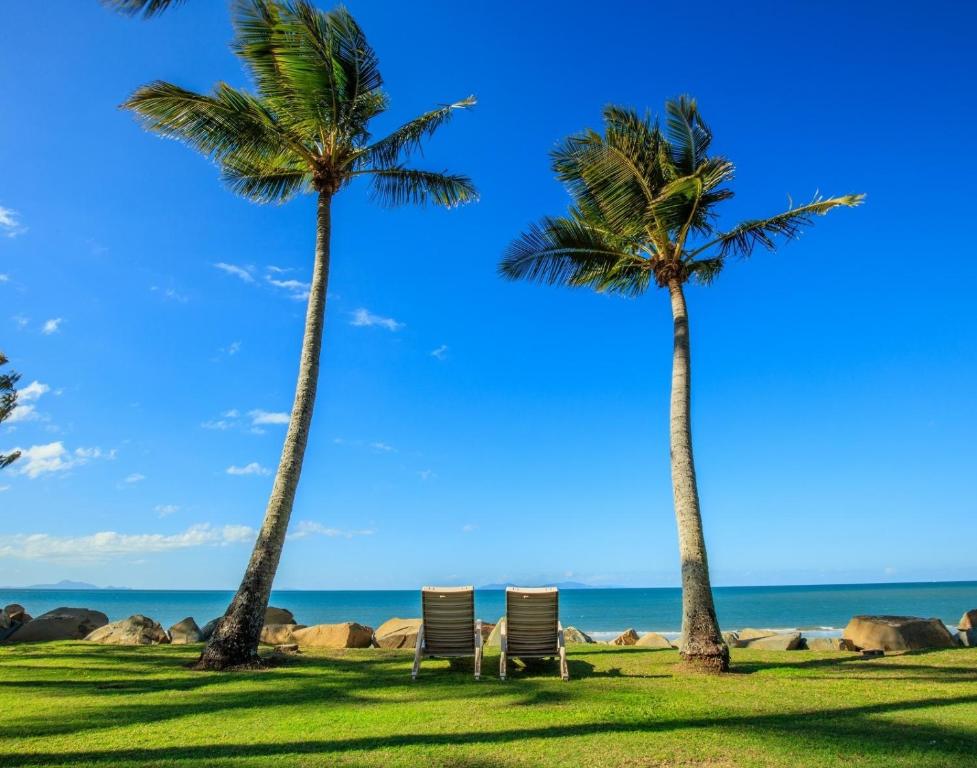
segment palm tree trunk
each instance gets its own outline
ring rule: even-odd
[[[683,610],[682,631],[680,653],[687,665],[708,671],[723,672],[729,669],[729,651],[721,636],[713,602],[693,457],[690,417],[691,373],[688,314],[681,283],[673,278],[668,285],[671,300],[674,328],[673,364],[670,415],[670,440],[672,481],[681,561]]]
[[[302,467],[315,401],[322,343],[330,257],[331,196],[323,193],[318,198],[316,248],[295,397],[284,445],[264,520],[242,581],[235,596],[196,664],[197,669],[221,669],[258,663],[257,650],[264,617],[283,546]]]

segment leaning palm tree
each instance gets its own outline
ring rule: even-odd
[[[257,202],[282,202],[304,191],[317,196],[316,246],[296,392],[283,450],[262,526],[241,585],[198,662],[198,668],[219,669],[256,662],[259,637],[298,484],[314,406],[323,329],[330,258],[331,204],[334,196],[360,176],[369,181],[374,197],[384,204],[429,203],[450,207],[475,199],[476,191],[467,176],[409,168],[402,161],[457,110],[474,104],[473,97],[428,112],[375,142],[368,131],[369,121],[388,108],[376,57],[352,16],[343,7],[324,13],[303,0],[288,4],[266,0],[242,0],[234,6],[235,49],[256,80],[257,96],[220,83],[206,96],[161,81],[139,88],[125,103],[150,131],[184,142],[216,161],[229,188]]]
[[[7,419],[16,407],[17,397],[16,385],[20,378],[18,373],[12,371],[0,374],[0,423]],[[8,454],[0,454],[0,469],[9,466],[21,456],[20,451],[13,451]],[[8,363],[7,357],[0,351],[0,368]]]
[[[670,417],[671,472],[681,560],[683,599],[681,653],[687,664],[707,670],[726,671],[730,655],[721,635],[713,602],[693,459],[690,417],[690,354],[688,318],[683,285],[691,280],[711,284],[731,256],[747,256],[759,245],[774,250],[776,236],[793,239],[812,218],[836,207],[859,205],[862,195],[821,198],[766,219],[750,220],[723,231],[717,227],[717,205],[733,196],[725,184],[732,179],[734,168],[728,159],[707,154],[712,136],[693,100],[684,97],[667,103],[665,129],[632,111],[610,105],[604,112],[604,134],[589,130],[569,138],[552,153],[554,170],[571,195],[572,204],[566,216],[544,219],[510,245],[499,267],[502,276],[636,296],[653,287],[668,289],[671,302],[674,341]]]

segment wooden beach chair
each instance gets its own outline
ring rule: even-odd
[[[421,589],[422,607],[422,622],[418,631],[411,680],[416,680],[422,658],[457,658],[474,657],[474,676],[476,680],[480,679],[483,642],[481,631],[481,621],[474,618],[474,590],[473,586],[457,587],[426,587]]]
[[[507,587],[506,592],[506,615],[500,633],[501,646],[500,667],[500,678],[505,681],[507,673],[507,657],[511,656],[523,659],[530,658],[558,658],[561,678],[565,681],[569,679],[563,630],[559,620],[559,593],[556,587],[534,588]]]

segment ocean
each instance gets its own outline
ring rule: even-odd
[[[910,615],[939,618],[953,628],[964,612],[977,607],[977,582],[918,583],[799,586],[720,587],[714,590],[720,624],[724,631],[747,627],[804,630],[808,637],[839,635],[851,616],[859,614]],[[19,602],[34,616],[63,605],[101,610],[113,621],[140,612],[167,627],[190,615],[201,625],[222,614],[234,593],[227,591],[113,590],[39,590],[5,589],[0,590],[0,606]],[[625,589],[563,589],[559,595],[562,625],[574,626],[599,639],[609,639],[628,627],[675,636],[680,629],[681,591],[676,588],[633,588]],[[291,610],[298,621],[306,625],[353,621],[375,627],[390,618],[419,616],[419,594],[416,590],[362,591],[275,591],[270,604]],[[494,623],[504,612],[504,593],[500,590],[476,590],[476,612],[480,618]]]

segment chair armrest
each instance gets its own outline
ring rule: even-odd
[[[565,647],[564,635],[564,631],[561,623],[558,621],[557,627],[558,633],[558,648],[562,648]]]

